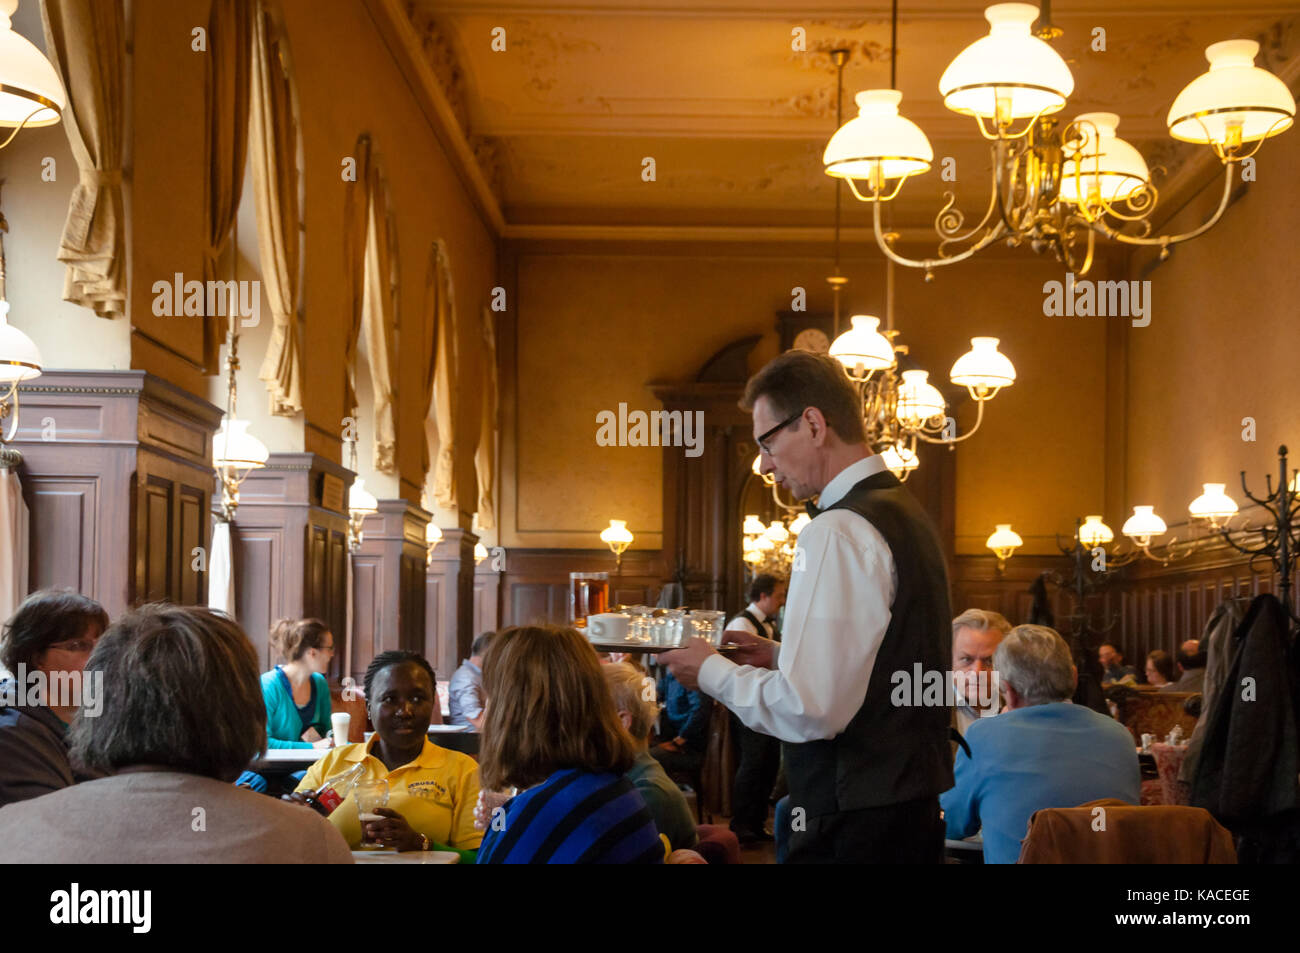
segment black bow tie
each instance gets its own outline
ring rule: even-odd
[[[810,500],[806,500],[804,505],[806,513],[811,518],[816,518],[822,510]]]

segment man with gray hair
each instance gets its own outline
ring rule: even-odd
[[[952,622],[952,670],[957,696],[955,711],[955,727],[964,736],[972,723],[981,716],[998,714],[1000,704],[994,659],[995,650],[1012,628],[1004,616],[992,610],[971,608],[958,615]]]
[[[965,737],[971,752],[957,754],[954,787],[941,796],[948,839],[962,839],[982,828],[986,863],[1015,863],[1031,815],[1039,809],[1074,806],[1109,797],[1133,804],[1139,803],[1140,771],[1132,735],[1115,720],[1071,702],[1078,676],[1067,643],[1055,630],[1044,626],[1022,625],[1013,629],[1000,643],[993,658],[1007,706],[1001,716],[975,720]]]

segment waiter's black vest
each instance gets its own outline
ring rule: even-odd
[[[876,657],[864,703],[842,733],[833,739],[783,745],[792,806],[801,806],[812,816],[882,806],[940,794],[953,786],[953,762],[949,733],[951,713],[946,706],[902,707],[891,704],[894,672],[906,672],[910,680],[918,662],[924,671],[946,672],[951,666],[951,619],[948,578],[939,540],[928,516],[888,470],[858,482],[843,499],[826,509],[848,509],[868,520],[889,545],[897,572],[898,582],[889,624]],[[825,637],[829,634],[809,632],[804,637]]]

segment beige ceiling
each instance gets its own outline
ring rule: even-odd
[[[759,231],[830,223],[835,184],[821,172],[821,152],[835,125],[835,71],[827,51],[839,47],[852,51],[844,76],[846,119],[855,112],[851,96],[859,89],[889,85],[889,7],[823,1],[812,3],[727,0],[548,4],[523,0],[508,4],[450,0],[403,0],[397,28],[423,57],[450,104],[509,232],[546,237],[582,234],[584,226],[706,226]],[[1168,139],[1163,118],[1176,93],[1205,68],[1204,48],[1218,39],[1256,37],[1264,46],[1257,61],[1295,85],[1300,75],[1300,0],[1236,4],[1205,0],[1055,3],[1053,21],[1066,32],[1055,43],[1075,74],[1075,92],[1065,115],[1104,109],[1121,114],[1120,133],[1172,176],[1182,167],[1184,186],[1194,178],[1198,148]],[[903,113],[923,128],[938,157],[956,158],[956,184],[941,183],[937,169],[908,183],[893,210],[897,226],[928,227],[947,188],[956,188],[960,207],[982,214],[990,167],[988,151],[972,120],[944,110],[937,89],[938,77],[957,52],[986,33],[982,3],[936,0],[923,4],[901,2],[897,70]],[[869,225],[869,213],[845,191],[846,225]],[[792,29],[805,29],[807,52],[792,51]],[[643,158],[655,159],[657,181],[642,181]],[[492,50],[493,29],[505,29],[506,51]],[[1089,48],[1097,27],[1105,30],[1105,51]],[[1166,178],[1165,201],[1176,199],[1180,180]]]

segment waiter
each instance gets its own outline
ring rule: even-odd
[[[794,349],[773,360],[748,382],[741,407],[751,411],[762,467],[799,500],[819,496],[819,510],[800,535],[792,569],[782,643],[733,631],[724,638],[741,646],[733,663],[701,639],[660,657],[682,683],[719,699],[748,726],[783,741],[792,819],[788,860],[792,863],[941,862],[944,838],[937,795],[953,786],[948,710],[941,705],[892,705],[893,673],[945,672],[952,657],[947,573],[938,538],[927,516],[867,445],[859,396],[837,359]]]
[[[732,713],[732,735],[738,749],[739,758],[733,785],[733,815],[729,827],[743,846],[761,841],[770,841],[774,838],[765,829],[770,797],[778,776],[780,765],[780,743],[774,737],[748,728]],[[784,604],[787,592],[787,582],[771,574],[761,573],[755,576],[749,587],[749,605],[727,625],[727,629],[780,641],[775,625],[776,615]]]

